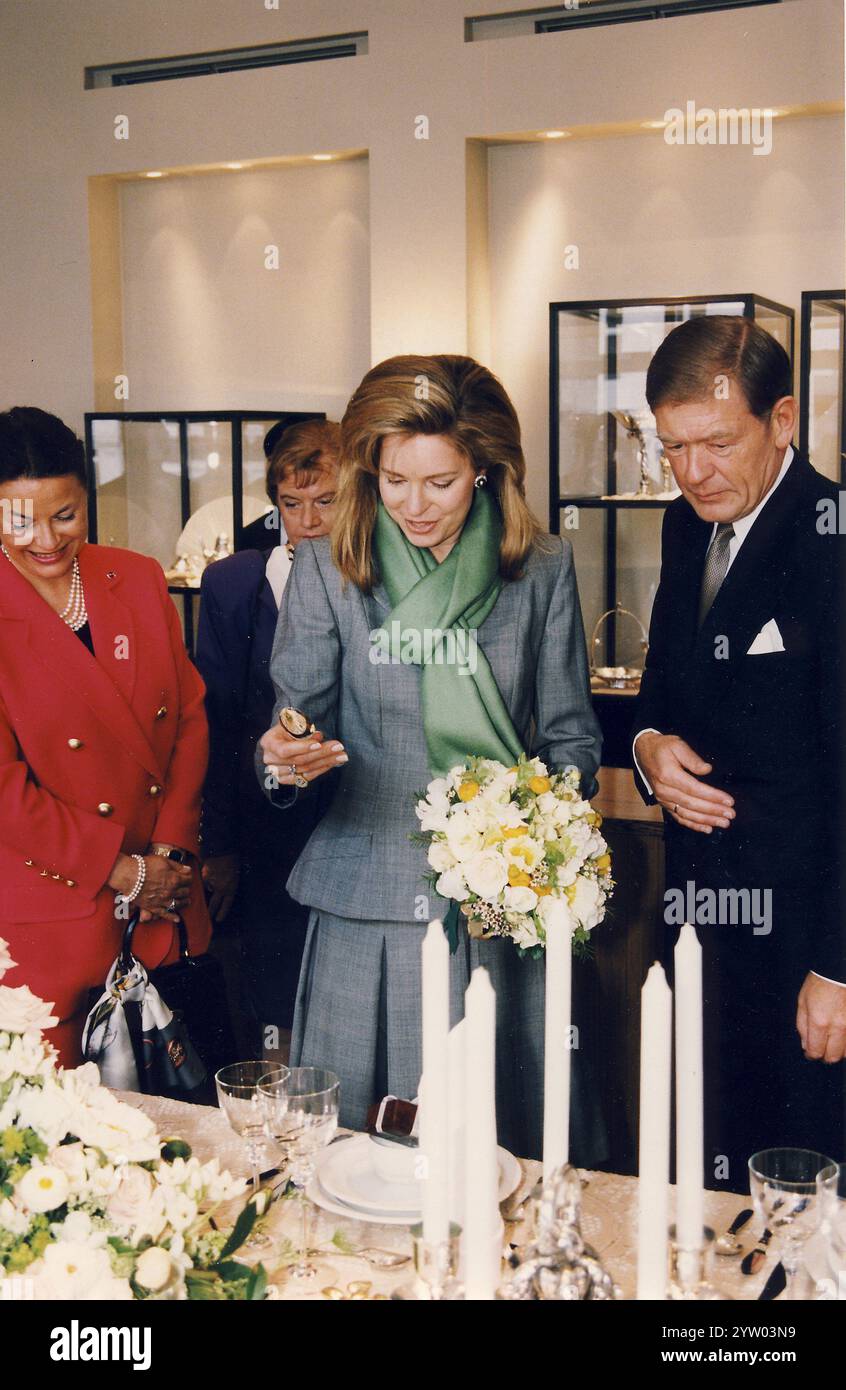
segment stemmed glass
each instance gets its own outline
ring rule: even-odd
[[[772,1231],[775,1245],[786,1273],[786,1299],[800,1299],[796,1276],[800,1266],[804,1246],[816,1227],[818,1194],[817,1177],[822,1170],[833,1165],[833,1161],[821,1153],[797,1148],[778,1148],[758,1152],[749,1159],[750,1191],[759,1220]]]
[[[226,1066],[216,1073],[215,1080],[219,1104],[231,1128],[242,1137],[252,1172],[253,1201],[258,1194],[261,1162],[267,1152],[267,1136],[259,1086],[260,1080],[271,1080],[284,1086],[289,1070],[280,1064],[259,1060],[252,1060]],[[246,1248],[257,1249],[271,1244],[270,1237],[255,1229],[246,1243]]]
[[[289,1271],[289,1280],[302,1287],[315,1285],[319,1272],[327,1277],[327,1271],[321,1270],[309,1262],[307,1241],[308,1203],[305,1190],[315,1172],[317,1153],[330,1143],[338,1128],[339,1082],[335,1073],[316,1067],[294,1067],[290,1071],[284,1091],[275,1077],[262,1078],[261,1093],[267,1130],[287,1153],[291,1181],[298,1190],[301,1210],[300,1239],[296,1261]]]
[[[828,1269],[834,1280],[835,1289],[834,1296],[837,1301],[846,1301],[846,1164],[834,1164],[819,1172],[817,1179],[820,1232],[825,1244],[825,1256]]]

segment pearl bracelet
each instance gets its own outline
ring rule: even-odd
[[[121,894],[117,894],[117,900],[127,904],[135,900],[139,895],[143,887],[146,876],[146,866],[144,858],[138,854],[132,854],[130,857],[134,860],[137,866],[137,875],[135,883],[132,889],[129,893]]]

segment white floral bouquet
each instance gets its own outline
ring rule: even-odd
[[[51,1009],[25,986],[12,988],[0,983],[0,1301],[5,1279],[25,1278],[28,1296],[38,1299],[119,1300],[154,1298],[223,1299],[263,1299],[266,1288],[265,1270],[232,1259],[260,1214],[255,1200],[245,1204],[230,1234],[215,1229],[211,1218],[218,1205],[244,1195],[247,1183],[219,1169],[217,1158],[201,1165],[182,1140],[161,1141],[150,1118],[100,1086],[98,1069],[92,1062],[69,1071],[57,1067],[55,1050],[42,1036],[42,1030],[58,1023]],[[0,980],[13,965],[6,943],[0,939]]]
[[[585,955],[591,930],[603,919],[612,886],[610,853],[600,831],[601,817],[581,796],[578,769],[550,774],[543,761],[522,756],[512,768],[487,758],[470,758],[430,784],[415,806],[436,892],[459,903],[471,937],[510,937],[523,954],[540,955],[545,945],[551,905],[556,900],[564,901],[569,911],[574,949]]]

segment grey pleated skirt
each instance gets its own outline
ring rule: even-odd
[[[387,1093],[410,1099],[418,1093],[422,1054],[421,947],[427,924],[347,919],[312,908],[300,974],[291,1045],[291,1064],[327,1067],[341,1078],[340,1122],[347,1127],[363,1130],[368,1107]],[[463,1016],[464,993],[475,966],[486,966],[496,993],[497,1056],[496,1061],[497,1122],[499,1143],[523,1158],[542,1157],[544,1018],[544,961],[520,958],[513,944],[504,940],[474,941],[464,934],[456,954],[450,957],[450,1010],[452,1026]],[[587,1059],[576,1049],[572,1055],[571,1098],[571,1161],[587,1168],[607,1158],[607,1140],[595,1088],[587,1074]]]

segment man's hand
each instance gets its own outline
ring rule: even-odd
[[[238,856],[234,854],[210,857],[205,860],[202,866],[202,879],[209,895],[208,906],[210,915],[215,922],[222,922],[230,911],[238,886],[240,868]]]
[[[645,731],[636,738],[634,748],[639,765],[652,787],[656,799],[678,823],[690,829],[709,834],[715,826],[727,828],[735,817],[733,798],[727,793],[702,782],[698,779],[712,770],[712,765],[706,762],[680,737]]]
[[[806,1058],[833,1063],[840,1061],[846,1056],[846,986],[826,980],[810,972],[806,977],[798,997],[796,1024]]]

